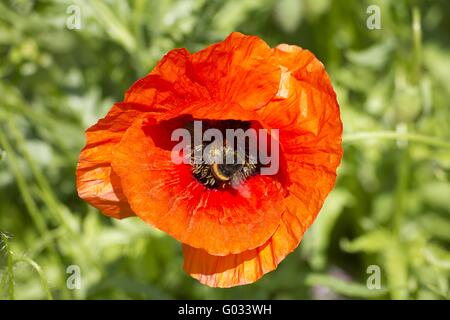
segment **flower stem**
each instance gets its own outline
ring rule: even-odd
[[[356,142],[363,140],[376,139],[399,140],[421,143],[436,147],[450,149],[450,143],[438,138],[430,136],[414,133],[407,133],[391,131],[377,131],[373,132],[357,132],[344,135],[343,139],[343,143],[347,143],[345,144]]]
[[[14,277],[13,262],[12,252],[10,251],[9,242],[9,237],[5,234],[1,232],[0,233],[0,249],[3,248],[6,254],[7,265],[7,269],[4,275],[3,275],[8,283],[8,299],[10,300],[14,300],[15,298],[15,290]],[[3,279],[2,277],[2,281],[3,283]]]
[[[18,259],[17,262],[23,262],[29,264],[38,274],[41,281],[42,286],[47,296],[48,301],[49,300],[53,300],[53,297],[51,292],[49,286],[48,280],[40,265],[38,264],[33,260],[28,257],[25,256]]]
[[[26,208],[32,219],[41,237],[48,232],[48,229],[45,220],[32,196],[29,190],[29,186],[19,166],[19,161],[8,140],[4,132],[3,127],[0,127],[0,144],[6,153],[8,158],[10,167],[14,176],[15,176],[17,184]]]

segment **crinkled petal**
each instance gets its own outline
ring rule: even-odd
[[[193,248],[183,243],[184,265],[184,270],[193,277],[203,284],[213,287],[232,287],[252,283],[258,280],[265,274],[276,269],[279,263],[291,252],[297,247],[300,242],[307,227],[302,221],[307,221],[312,213],[304,206],[295,202],[294,204],[290,204],[282,216],[280,225],[272,237],[263,245],[253,250],[249,250],[243,253],[224,256],[222,257],[209,254],[203,250]]]
[[[195,81],[203,85],[208,91],[212,100],[236,103],[240,104],[244,109],[256,110],[266,105],[278,90],[280,75],[280,70],[270,47],[262,40],[255,36],[248,36],[234,31],[223,41],[211,46],[192,55],[188,71],[190,77]]]
[[[192,55],[185,49],[176,49],[169,52],[147,76],[137,81],[128,91],[125,97],[126,102],[136,102],[152,106],[157,105],[168,110],[191,107],[198,103],[237,105],[246,110],[256,110],[267,104],[273,97],[278,89],[280,78],[280,70],[272,50],[264,41],[254,36],[248,36],[234,32],[223,41],[208,47]]]
[[[272,237],[261,247],[238,254],[220,257],[183,244],[185,260],[184,270],[202,283],[214,287],[229,287],[251,283],[257,280],[266,273],[274,270],[281,261],[297,247],[308,227],[312,224],[321,208],[326,197],[334,185],[336,177],[336,169],[340,162],[342,155],[341,139],[342,135],[342,127],[337,100],[328,77],[322,64],[308,51],[295,46],[281,45],[274,49],[274,53],[278,60],[281,73],[280,81],[277,93],[270,103],[256,112],[266,127],[281,129],[279,139],[285,161],[284,165],[289,181],[289,196],[284,199],[285,210],[282,216],[280,225]]]
[[[143,113],[149,111],[148,107],[143,105],[131,103],[119,103],[114,105],[105,118],[100,120],[86,131],[86,137],[87,143],[80,155],[76,173],[77,190],[80,197],[92,205],[100,210],[106,215],[118,218],[123,218],[134,215],[122,191],[120,180],[111,167],[112,151],[120,141],[123,135],[136,118],[140,117]]]
[[[336,97],[323,65],[313,54],[296,46],[280,45],[272,50],[259,38],[233,33],[227,39],[192,55],[184,49],[174,49],[164,57],[150,74],[136,82],[127,92],[125,101],[140,108],[115,106],[107,117],[90,129],[87,135],[88,144],[82,152],[77,170],[77,186],[80,196],[109,215],[120,218],[136,213],[140,218],[166,232],[184,243],[185,270],[202,283],[216,287],[229,287],[253,282],[276,267],[291,252],[297,247],[307,229],[313,222],[335,182],[336,170],[342,156],[341,138],[342,128]],[[239,188],[230,192],[206,188],[193,178],[190,165],[176,165],[171,160],[171,150],[175,143],[169,140],[172,130],[183,125],[186,117],[190,119],[241,120],[257,122],[261,127],[279,129],[282,155],[282,174],[272,177],[258,175],[250,178]]]
[[[135,82],[127,92],[125,96],[125,101],[139,103],[153,107],[156,106],[165,110],[170,110],[175,108],[186,107],[193,103],[197,103],[201,101],[210,100],[208,91],[200,84],[190,79],[187,73],[187,69],[190,62],[190,53],[185,49],[174,49],[165,55],[153,70],[146,76]]]
[[[183,123],[176,123],[183,120],[176,119],[170,123],[158,123],[153,118],[134,123],[126,133],[113,153],[112,167],[120,178],[123,191],[133,210],[141,219],[168,233],[178,240],[216,255],[225,255],[255,248],[266,242],[278,227],[283,209],[284,190],[280,181],[268,176],[256,176],[249,178],[241,188],[225,190],[209,189],[193,178],[190,164],[174,164],[171,159],[171,152],[174,142],[170,141],[170,134],[173,128],[178,127]]]

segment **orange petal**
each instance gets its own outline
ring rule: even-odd
[[[260,247],[243,253],[224,256],[216,256],[209,254],[203,250],[190,247],[189,245],[183,244],[184,264],[184,270],[193,277],[198,280],[203,284],[213,287],[232,287],[252,283],[258,280],[265,274],[276,269],[279,263],[291,252],[297,247],[300,242],[307,227],[302,221],[308,221],[313,212],[301,204],[297,204],[295,200],[294,206],[290,205],[283,215],[279,227],[270,240]]]
[[[240,104],[244,109],[255,110],[264,106],[277,93],[280,76],[280,70],[270,47],[262,40],[255,36],[249,36],[234,32],[223,41],[208,47],[192,55],[190,67],[188,71],[191,78],[195,81],[205,86],[212,100]]]
[[[174,49],[165,55],[153,70],[146,76],[140,79],[133,84],[127,92],[125,96],[125,102],[133,102],[151,106],[152,107],[157,106],[163,109],[168,110],[183,106],[188,105],[196,101],[203,101],[209,97],[209,94],[203,86],[191,80],[187,74],[187,70],[189,62],[190,56],[189,52],[185,49]]]
[[[125,98],[125,102],[135,102],[153,106],[157,105],[168,110],[185,107],[191,107],[198,103],[217,103],[230,106],[239,104],[243,109],[255,110],[267,104],[277,92],[280,78],[280,70],[271,48],[259,38],[254,36],[248,36],[234,32],[223,41],[213,45],[191,55],[186,49],[176,49],[169,52],[147,76],[137,81],[127,92]]]
[[[222,257],[209,254],[204,251],[183,245],[185,271],[202,283],[214,287],[230,287],[254,282],[268,272],[274,270],[281,261],[298,246],[303,234],[315,219],[326,197],[334,185],[336,177],[336,169],[340,162],[342,155],[341,139],[342,135],[342,126],[336,96],[322,64],[310,52],[295,46],[280,45],[273,50],[279,64],[281,75],[277,93],[270,103],[257,111],[266,127],[280,129],[280,139],[285,168],[289,181],[289,196],[283,201],[286,208],[282,216],[281,223],[272,237],[261,247],[241,253]]]
[[[274,53],[287,76],[283,78],[287,82],[281,85],[283,96],[274,98],[265,108],[261,109],[258,113],[271,128],[280,128],[280,141],[286,163],[287,174],[291,182],[289,190],[306,203],[313,200],[323,202],[334,184],[337,168],[342,157],[342,125],[338,103],[329,78],[322,63],[310,52],[296,46],[280,45],[274,49]]]
[[[259,117],[255,112],[242,108],[239,104],[222,102],[202,101],[186,106],[182,106],[158,115],[156,117],[159,121],[164,120],[169,120],[184,115],[190,115],[193,119],[214,120],[229,120],[229,119],[245,121],[256,121]]]
[[[123,218],[134,215],[122,191],[120,180],[111,168],[112,151],[120,140],[125,132],[135,119],[144,113],[143,112],[149,109],[143,105],[118,103],[114,105],[106,117],[100,120],[86,131],[86,137],[87,143],[80,155],[76,174],[77,180],[77,190],[80,197],[92,205],[100,210],[106,215],[118,218]]]
[[[193,178],[190,164],[174,164],[171,160],[171,151],[174,143],[170,141],[171,129],[181,126],[179,118],[170,123],[158,123],[153,119],[138,121],[128,130],[113,153],[112,167],[121,179],[123,191],[133,210],[140,218],[173,236],[177,240],[216,255],[224,255],[241,252],[260,246],[269,239],[279,225],[283,207],[284,190],[279,181],[270,176],[257,176],[249,178],[243,189],[209,189]]]
[[[267,105],[259,111],[259,115],[265,120],[270,127],[274,128],[285,129],[297,135],[301,135],[307,133],[317,136],[322,129],[323,126],[330,122],[332,129],[338,133],[343,130],[340,120],[339,107],[329,78],[322,63],[309,51],[296,46],[280,45],[273,49],[282,73],[278,91],[274,99]]]
[[[304,233],[314,221],[323,204],[323,200],[334,184],[335,176],[327,174],[317,174],[314,180],[309,180],[311,184],[307,190],[299,189],[301,197],[293,193],[284,200],[286,209],[281,218],[281,223],[272,237],[261,247],[238,254],[219,256],[209,254],[203,250],[194,248],[183,243],[184,265],[185,271],[203,284],[213,287],[232,287],[252,283],[258,280],[265,274],[276,269],[279,263],[299,245]],[[305,176],[306,180],[312,177]]]

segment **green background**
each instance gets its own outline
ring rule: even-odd
[[[450,251],[450,102],[449,1],[249,0],[170,0],[60,1],[0,0],[0,227],[2,241],[0,245],[0,299],[97,299],[220,298],[318,299],[329,298],[449,299]],[[114,102],[122,100],[125,90],[136,80],[145,75],[166,52],[176,47],[186,47],[192,52],[224,39],[232,30],[257,35],[273,46],[279,43],[295,44],[313,51],[325,65],[338,95],[344,126],[344,159],[338,171],[338,181],[313,227],[308,231],[299,248],[286,258],[277,269],[254,284],[231,289],[214,289],[201,285],[183,272],[181,247],[178,242],[135,218],[119,221],[105,217],[77,197],[75,186],[75,169],[79,153],[84,144],[84,130],[105,114]],[[366,28],[367,7],[376,3],[381,10],[381,30]],[[81,290],[68,290],[66,267],[77,264],[81,271]],[[381,290],[369,290],[366,285],[370,265],[380,266]],[[81,30],[70,30],[66,26],[72,4],[80,6]]]

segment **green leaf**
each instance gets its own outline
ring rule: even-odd
[[[305,234],[304,244],[311,253],[312,256],[310,260],[311,264],[314,269],[321,269],[325,267],[327,262],[327,251],[330,241],[331,234],[336,223],[341,213],[346,205],[351,202],[351,194],[344,190],[336,189],[330,193],[320,213],[310,230]]]
[[[368,286],[357,283],[343,280],[332,276],[320,274],[309,274],[306,279],[306,284],[310,286],[323,286],[328,288],[332,290],[337,293],[341,294],[348,297],[357,298],[380,298],[386,295],[387,291],[383,289],[375,289],[371,290],[366,287]]]
[[[441,269],[448,270],[450,270],[450,253],[437,245],[429,244],[430,245],[426,246],[423,253],[426,260],[426,261],[435,266]]]
[[[422,186],[421,190],[425,201],[432,206],[436,208],[444,210],[448,213],[450,213],[450,183],[446,182],[441,182],[433,181]]]
[[[450,221],[447,219],[437,214],[428,214],[417,218],[417,222],[427,233],[435,238],[441,239],[443,240],[450,241]]]
[[[359,252],[374,253],[382,252],[385,248],[391,244],[393,240],[392,236],[390,232],[384,229],[378,229],[367,233],[351,241],[344,239],[341,242],[341,248],[345,251],[351,253]]]
[[[296,0],[281,0],[277,1],[274,9],[275,19],[277,23],[278,23],[285,32],[291,32],[295,31],[300,24],[303,18],[304,9],[303,8],[303,2]]]
[[[374,45],[366,49],[358,51],[350,50],[346,52],[346,56],[350,61],[351,63],[365,67],[381,68],[387,61],[389,59],[390,55],[394,48],[394,42],[391,38],[382,43]]]

